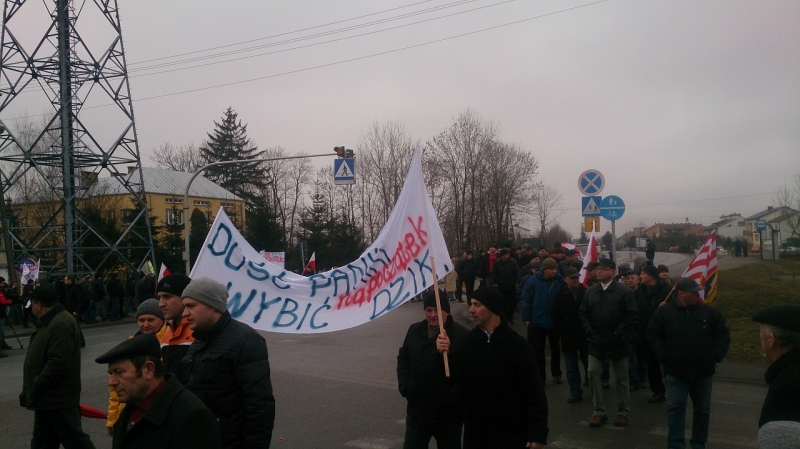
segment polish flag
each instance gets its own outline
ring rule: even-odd
[[[315,252],[314,252],[309,260],[307,265],[304,270],[303,273],[309,273],[313,274],[316,273],[316,269]]]
[[[587,251],[583,258],[583,266],[580,272],[579,282],[585,287],[587,286],[588,282],[587,270],[586,268],[591,261],[598,261],[597,242],[594,229],[592,231],[589,241]]]
[[[171,274],[171,272],[163,262],[162,262],[158,275],[157,282],[159,282],[165,277]]]

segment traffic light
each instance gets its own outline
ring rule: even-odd
[[[346,149],[345,152],[345,158],[352,158],[354,157],[354,153],[352,149]]]
[[[346,151],[344,146],[338,146],[334,147],[334,151],[340,159],[345,157],[345,151]]]

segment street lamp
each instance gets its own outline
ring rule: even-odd
[[[198,175],[205,170],[211,167],[226,165],[241,164],[257,162],[265,162],[283,160],[338,156],[337,152],[330,153],[300,156],[293,156],[270,158],[262,158],[238,160],[224,161],[211,163],[204,166],[195,171],[186,186],[184,194],[183,203],[184,235],[184,242],[185,248],[183,256],[187,276],[190,272],[190,264],[189,211],[189,206],[188,202],[190,186]]]

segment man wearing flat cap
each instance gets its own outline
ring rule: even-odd
[[[194,333],[194,341],[181,361],[181,372],[186,373],[188,380],[185,386],[200,398],[212,412],[219,422],[223,446],[229,449],[267,449],[270,445],[275,416],[275,402],[271,382],[267,347],[264,338],[246,324],[233,319],[227,308],[228,293],[224,285],[210,278],[203,277],[192,280],[182,292],[183,316]]]
[[[581,323],[586,333],[589,358],[590,393],[593,401],[593,413],[589,423],[590,427],[600,427],[608,420],[603,392],[602,374],[604,360],[610,359],[615,373],[616,381],[615,391],[617,408],[614,426],[625,427],[629,421],[629,387],[628,368],[629,344],[638,322],[638,310],[630,289],[622,283],[614,279],[615,262],[607,258],[602,258],[596,270],[598,282],[587,289],[579,310]]]
[[[503,449],[541,448],[545,446],[548,433],[548,409],[542,381],[539,375],[533,351],[525,339],[510,328],[503,314],[503,298],[495,287],[481,287],[473,292],[469,312],[476,326],[456,344],[450,354],[451,382],[463,384],[465,398],[464,427],[464,449],[488,448]],[[451,346],[449,336],[440,334],[437,338],[437,349],[441,352],[447,352]]]
[[[425,319],[410,326],[397,358],[398,387],[402,396],[407,399],[406,427],[404,449],[427,449],[431,438],[435,438],[439,449],[461,448],[463,395],[461,393],[461,385],[448,383],[441,372],[442,355],[436,351],[436,338],[440,332],[438,311],[435,298],[435,292],[429,291],[423,298]],[[450,305],[443,292],[439,291],[441,311],[445,331],[451,340],[455,342],[468,333],[467,329],[454,321],[450,313]]]
[[[174,376],[164,374],[164,365],[161,359],[160,343],[153,334],[140,334],[119,344],[95,360],[98,364],[108,364],[109,386],[114,388],[119,401],[126,404],[114,426],[112,449],[142,448],[152,449],[203,448],[222,448],[217,420],[199,398],[184,388]]]
[[[764,403],[759,421],[759,428],[770,422],[779,421],[800,422],[800,304],[782,304],[769,307],[758,312],[753,316],[753,320],[760,323],[760,338],[762,350],[773,362],[766,371],[765,380],[770,386]]]
[[[57,300],[54,286],[47,283],[33,290],[31,297],[31,311],[38,320],[36,323],[37,329],[31,336],[25,359],[23,373],[23,390],[19,397],[20,405],[34,411],[34,419],[31,443],[31,448],[48,448],[62,446],[69,448],[94,448],[89,436],[82,430],[79,410],[81,386],[81,334],[76,320]]]
[[[656,357],[663,363],[666,376],[666,389],[668,396],[668,447],[681,448],[686,446],[685,428],[687,397],[691,397],[693,409],[691,444],[692,449],[703,449],[708,438],[713,373],[715,373],[715,364],[721,362],[728,350],[730,339],[729,329],[722,315],[714,308],[702,302],[699,294],[704,289],[691,278],[682,278],[676,283],[677,297],[653,312],[647,330],[648,342]]]

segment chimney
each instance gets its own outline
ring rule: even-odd
[[[773,206],[768,206],[767,210],[773,210]]]

